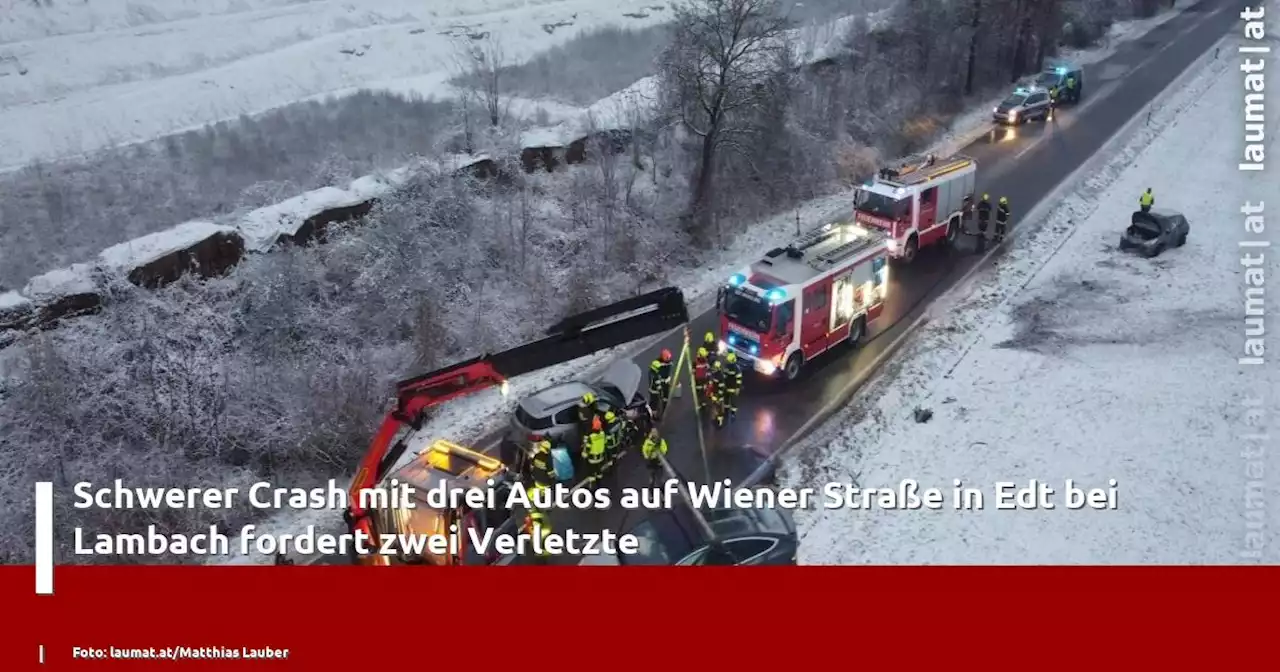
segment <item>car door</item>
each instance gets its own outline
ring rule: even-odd
[[[1049,94],[1046,92],[1036,92],[1029,97],[1027,103],[1028,112],[1027,114],[1028,118],[1046,115],[1049,102]]]
[[[921,231],[925,231],[930,229],[936,225],[938,204],[938,192],[936,187],[931,187],[920,192],[919,200],[920,204],[919,209],[918,226]],[[924,241],[920,241],[922,245]]]
[[[826,282],[803,290],[802,299],[801,347],[807,360],[827,349],[829,318],[828,308],[830,304],[829,296],[832,286]]]

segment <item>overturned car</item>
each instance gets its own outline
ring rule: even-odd
[[[1123,251],[1132,251],[1149,258],[1157,256],[1169,248],[1183,246],[1186,242],[1189,232],[1189,223],[1181,213],[1167,210],[1152,210],[1147,212],[1135,211],[1131,217],[1131,223],[1120,238],[1119,249]]]

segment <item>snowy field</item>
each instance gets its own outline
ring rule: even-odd
[[[264,0],[135,2],[123,0],[64,1],[42,9],[25,0],[3,0],[0,22],[0,147],[5,147],[4,166],[16,167],[37,159],[89,152],[107,146],[140,141],[313,97],[362,87],[375,88],[409,79],[414,91],[426,95],[457,73],[458,53],[467,45],[488,40],[500,45],[505,58],[514,64],[586,30],[612,24],[640,27],[668,20],[669,10],[654,0],[474,0],[463,4],[449,0],[362,0],[358,2]]]
[[[954,478],[987,492],[987,507],[980,511],[803,511],[798,515],[805,564],[1235,563],[1245,561],[1246,504],[1262,501],[1260,516],[1280,514],[1275,493],[1279,461],[1248,435],[1267,432],[1246,416],[1252,399],[1264,413],[1280,398],[1280,369],[1237,365],[1244,344],[1244,278],[1239,241],[1267,238],[1246,232],[1241,203],[1280,202],[1280,181],[1240,174],[1242,95],[1233,38],[1173,95],[1107,164],[1038,226],[1024,227],[1002,260],[936,307],[931,321],[852,405],[799,447],[784,468],[786,484],[818,487],[829,481],[852,481],[864,487],[890,487],[907,478],[950,494]],[[1184,211],[1192,226],[1188,243],[1151,261],[1120,253],[1116,245],[1141,192],[1153,186],[1158,206]],[[1066,478],[1091,489],[1117,481],[1118,510],[1064,510],[1059,492],[1057,510],[994,510],[991,489],[994,482],[1039,479],[1060,490]],[[1273,543],[1255,561],[1280,562],[1280,545]],[[913,419],[916,407],[934,412],[925,424]],[[1278,150],[1274,120],[1268,135],[1272,154]]]

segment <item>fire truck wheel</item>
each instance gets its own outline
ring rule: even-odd
[[[862,340],[865,335],[865,317],[857,317],[850,326],[850,330],[849,335],[846,341],[846,345],[850,348],[856,348],[860,345]]]
[[[802,369],[803,361],[803,355],[797,352],[787,359],[783,371],[784,375],[788,381],[793,381],[797,379]]]
[[[913,262],[916,256],[919,247],[918,238],[913,234],[908,239],[904,248],[903,253],[901,258],[904,263],[909,264]]]
[[[960,222],[958,218],[954,218],[950,220],[946,234],[946,244],[949,246],[954,246],[958,237],[960,229]]]

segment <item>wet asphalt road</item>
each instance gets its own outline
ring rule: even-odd
[[[1086,67],[1081,105],[1060,110],[1055,121],[1031,123],[1010,129],[995,129],[962,151],[978,161],[978,191],[1009,198],[1014,212],[1013,225],[1095,152],[1218,39],[1238,25],[1239,0],[1205,0],[1121,49],[1107,60]],[[711,478],[744,478],[759,461],[776,450],[827,404],[841,395],[921,312],[976,264],[980,256],[961,250],[923,250],[913,265],[891,271],[891,289],[884,313],[871,328],[870,337],[858,350],[836,349],[812,361],[797,382],[789,386],[748,374],[736,422],[723,430],[713,430],[704,418]],[[674,401],[664,426],[672,467],[688,480],[706,481],[707,475],[699,450],[690,394]],[[627,529],[644,514],[616,509],[604,511],[555,511],[552,516],[554,529],[586,532]],[[609,486],[613,487],[647,486],[649,477],[638,455],[626,455]],[[680,341],[670,337],[634,358],[644,369],[663,346],[679,354]],[[698,315],[691,326],[692,339],[699,341],[704,332],[716,329],[714,313]],[[487,437],[480,446],[496,443],[496,437]],[[578,559],[563,557],[565,564]]]

